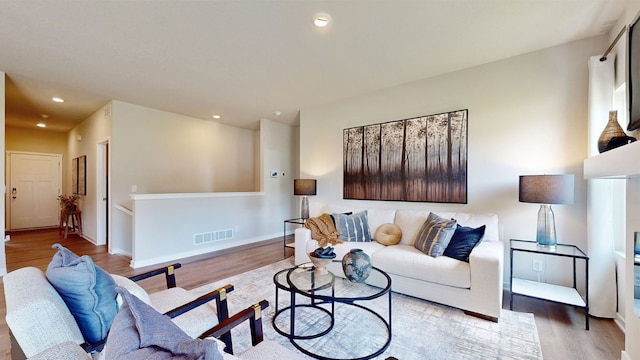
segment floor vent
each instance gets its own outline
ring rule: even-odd
[[[204,233],[194,235],[194,245],[204,244],[206,243],[224,240],[228,240],[233,238],[233,229],[228,229],[226,230],[222,230]]]

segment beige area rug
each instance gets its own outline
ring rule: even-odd
[[[501,320],[497,323],[466,315],[458,309],[399,294],[392,293],[392,342],[385,352],[375,359],[385,359],[392,356],[400,360],[435,359],[542,359],[542,352],[535,322],[532,314],[502,310]],[[315,353],[338,359],[354,359],[372,353],[386,341],[386,327],[366,311],[342,304],[336,304],[335,326],[330,333],[318,339],[300,341],[301,345]],[[288,348],[295,350],[288,338],[277,333],[271,323],[275,310],[275,288],[272,276],[280,270],[292,267],[292,259],[289,258],[270,265],[195,289],[199,293],[205,293],[226,284],[234,284],[235,290],[229,294],[230,313],[235,313],[262,299],[268,300],[270,305],[263,314],[263,325],[265,338],[279,343]],[[328,317],[317,310],[302,310],[296,312],[296,323],[313,331],[327,327]],[[238,353],[251,346],[248,325],[244,324],[232,332],[234,351]],[[387,318],[388,296],[360,304],[377,310]],[[282,329],[288,329],[289,315],[288,311],[278,317],[276,325]],[[279,294],[280,309],[289,305],[289,294],[281,290]],[[337,277],[336,281],[347,281]]]

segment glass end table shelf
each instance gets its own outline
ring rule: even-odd
[[[295,248],[295,241],[291,242],[287,242],[287,225],[303,225],[306,223],[306,219],[300,218],[294,218],[290,219],[286,219],[284,220],[283,231],[283,245],[284,255],[286,258],[286,249],[289,248]]]
[[[511,239],[510,242],[510,310],[513,310],[513,303],[514,295],[520,295],[579,307],[584,309],[585,317],[585,329],[589,331],[589,326],[588,277],[589,273],[588,269],[589,257],[577,246],[565,244],[559,244],[555,247],[550,247],[540,246],[534,241]],[[513,261],[515,252],[533,253],[548,256],[555,256],[568,258],[572,260],[573,264],[573,287],[564,286],[513,277]],[[585,292],[584,296],[578,291],[576,277],[577,277],[576,264],[576,260],[584,260],[585,266]]]

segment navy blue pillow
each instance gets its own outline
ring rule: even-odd
[[[453,236],[443,254],[443,255],[462,261],[469,262],[469,256],[474,247],[480,242],[484,235],[486,226],[484,225],[478,228],[464,227],[458,224]]]

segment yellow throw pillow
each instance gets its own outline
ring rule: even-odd
[[[387,246],[391,245],[395,245],[399,243],[402,237],[402,230],[396,224],[386,223],[379,226],[374,235],[374,239],[379,243]]]

